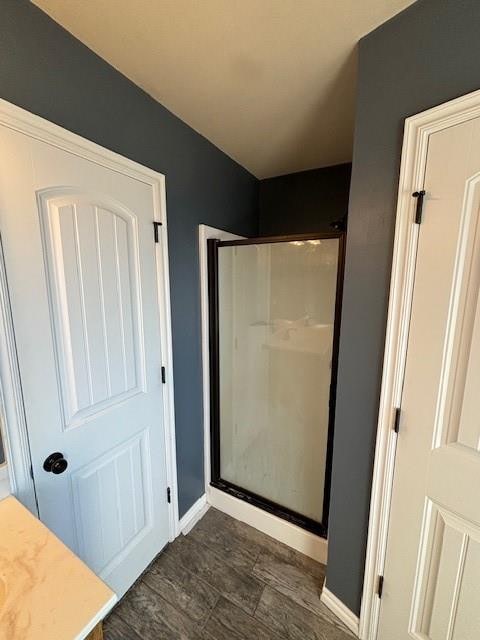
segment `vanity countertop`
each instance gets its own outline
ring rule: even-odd
[[[48,529],[12,496],[0,500],[0,640],[79,640],[85,637],[104,617],[116,602],[116,596],[103,582]]]

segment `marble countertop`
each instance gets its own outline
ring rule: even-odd
[[[0,640],[79,640],[85,637],[108,612],[117,600],[115,594],[76,556],[51,532],[13,497],[11,496],[0,501]]]

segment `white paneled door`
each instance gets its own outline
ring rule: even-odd
[[[161,333],[155,246],[153,237],[154,197],[152,185],[1,125],[0,130],[0,222],[40,519],[121,596],[169,539],[169,527],[163,407]]]
[[[480,120],[476,118],[431,134],[429,141],[425,180],[426,200],[420,229],[396,465],[378,638],[382,640],[478,640],[480,636],[480,279]]]

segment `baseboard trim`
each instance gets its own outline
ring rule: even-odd
[[[212,506],[236,519],[246,523],[251,526],[323,564],[327,562],[328,541],[295,525],[211,486],[207,490],[207,502]]]
[[[207,503],[206,494],[203,494],[184,515],[179,521],[177,535],[181,534],[187,535],[199,520],[203,517],[210,507]]]
[[[351,631],[358,637],[359,633],[359,617],[357,616],[342,602],[331,592],[324,585],[321,596],[321,602],[327,606],[334,615]]]

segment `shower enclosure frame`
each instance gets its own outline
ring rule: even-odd
[[[236,240],[223,241],[212,239],[207,240],[208,266],[209,343],[210,377],[210,437],[211,471],[210,485],[234,497],[264,510],[322,537],[327,538],[331,482],[337,379],[340,329],[345,259],[345,249],[346,231],[337,230],[332,232],[274,236],[266,236]],[[278,243],[330,239],[339,239],[332,351],[332,361],[329,400],[329,409],[322,519],[320,523],[279,504],[221,478],[220,455],[220,375],[219,358],[220,354],[219,333],[218,251],[220,247]]]

